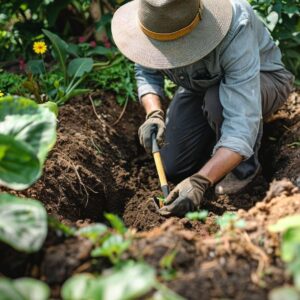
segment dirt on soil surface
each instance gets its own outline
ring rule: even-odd
[[[123,109],[116,105],[114,96],[100,91],[91,98],[75,99],[60,109],[57,142],[46,163],[43,176],[35,185],[18,195],[39,199],[45,206],[49,214],[66,224],[80,227],[95,222],[104,221],[103,212],[112,212],[120,215],[127,226],[137,230],[136,238],[127,255],[134,258],[142,257],[160,272],[160,260],[172,251],[176,251],[174,266],[177,272],[176,278],[166,283],[172,289],[187,299],[267,299],[268,292],[273,288],[289,282],[290,278],[284,272],[284,267],[278,256],[279,237],[268,233],[267,226],[276,222],[279,218],[300,212],[300,194],[296,186],[300,187],[300,98],[298,93],[293,93],[284,107],[268,121],[265,127],[260,159],[263,171],[248,188],[237,195],[217,197],[211,189],[207,194],[202,208],[210,211],[205,223],[176,218],[165,219],[158,214],[151,198],[161,194],[154,164],[151,156],[146,154],[138,144],[137,130],[144,118],[144,114],[138,103],[129,103],[120,121],[116,123]],[[91,270],[90,253],[92,246],[88,240],[75,238],[63,239],[50,230],[45,245],[40,253],[28,255],[20,254],[1,244],[0,273],[14,277],[29,275],[46,281],[52,288],[52,296],[58,299],[60,285],[73,274]],[[226,211],[236,211],[246,222],[246,229],[237,229],[216,238],[217,227],[215,219]],[[102,269],[108,266],[104,260],[96,267]],[[274,179],[281,180],[273,183],[269,189],[270,182]]]

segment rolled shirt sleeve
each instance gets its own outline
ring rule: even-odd
[[[232,38],[229,44],[223,51],[221,59],[221,64],[224,71],[224,77],[220,85],[219,95],[221,103],[223,107],[223,114],[224,120],[221,129],[221,137],[214,149],[213,153],[222,146],[238,153],[246,159],[252,156],[254,147],[258,133],[260,122],[262,118],[261,98],[260,87],[260,59],[258,42],[253,28],[249,19],[246,18],[240,22],[238,28],[232,33]]]
[[[155,94],[162,98],[164,98],[164,77],[162,73],[157,70],[145,68],[137,64],[135,66],[135,75],[137,83],[139,100],[141,100],[141,97],[145,95],[150,93]]]

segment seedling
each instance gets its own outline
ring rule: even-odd
[[[205,221],[208,215],[208,211],[203,210],[201,211],[190,212],[185,215],[185,217],[192,221]]]
[[[173,251],[166,253],[161,259],[159,264],[162,270],[161,270],[160,274],[164,280],[168,281],[176,278],[177,272],[173,265],[174,260],[177,254],[177,252],[178,251],[174,250]]]
[[[160,208],[164,206],[166,201],[166,197],[165,199],[163,196],[157,196],[159,197],[154,197],[154,200],[158,206]]]
[[[231,232],[235,230],[236,229],[240,229],[245,228],[246,224],[245,220],[240,218],[239,217],[237,214],[229,212],[226,212],[221,216],[217,218],[217,223],[220,227],[220,231],[223,232]]]
[[[76,234],[87,238],[91,240],[95,246],[95,248],[90,255],[93,257],[107,257],[113,265],[120,265],[122,262],[121,255],[130,247],[132,240],[130,234],[123,222],[119,217],[115,215],[110,213],[106,213],[105,216],[110,223],[113,228],[112,229],[103,224],[98,223],[90,225],[81,229],[77,230]]]
[[[100,244],[108,233],[108,228],[106,225],[98,223],[94,224],[92,224],[86,227],[81,228],[78,230],[77,230],[76,234],[89,239],[96,245]]]
[[[109,235],[102,244],[101,246],[94,249],[91,254],[92,257],[100,257],[100,256],[109,258],[110,262],[115,265],[120,263],[122,254],[128,249],[131,244],[131,240],[129,239],[125,239],[122,235],[116,234],[114,235]]]

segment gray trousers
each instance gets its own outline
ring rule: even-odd
[[[209,160],[214,146],[220,137],[220,130],[223,122],[222,107],[219,97],[219,86],[213,86],[204,93],[196,93],[179,87],[167,111],[166,124],[165,143],[161,150],[161,154],[168,180],[177,183],[198,171]],[[284,70],[273,72],[261,72],[261,87],[262,111],[264,119],[268,118],[272,114],[286,101],[292,89],[293,83],[293,75],[289,72]],[[242,179],[247,177],[255,171],[258,163],[256,155],[243,162],[233,171],[238,178]],[[257,154],[262,134],[262,128],[254,150]]]

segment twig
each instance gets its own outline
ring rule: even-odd
[[[114,126],[119,123],[119,122],[122,118],[126,110],[128,102],[129,97],[127,97],[122,111],[119,117],[112,125],[113,126]]]
[[[72,165],[78,179],[80,183],[80,184],[83,188],[85,192],[87,199],[85,204],[85,208],[86,208],[89,200],[89,193],[87,191],[86,187],[81,178],[77,169],[77,166],[71,161],[70,160],[71,165]]]

